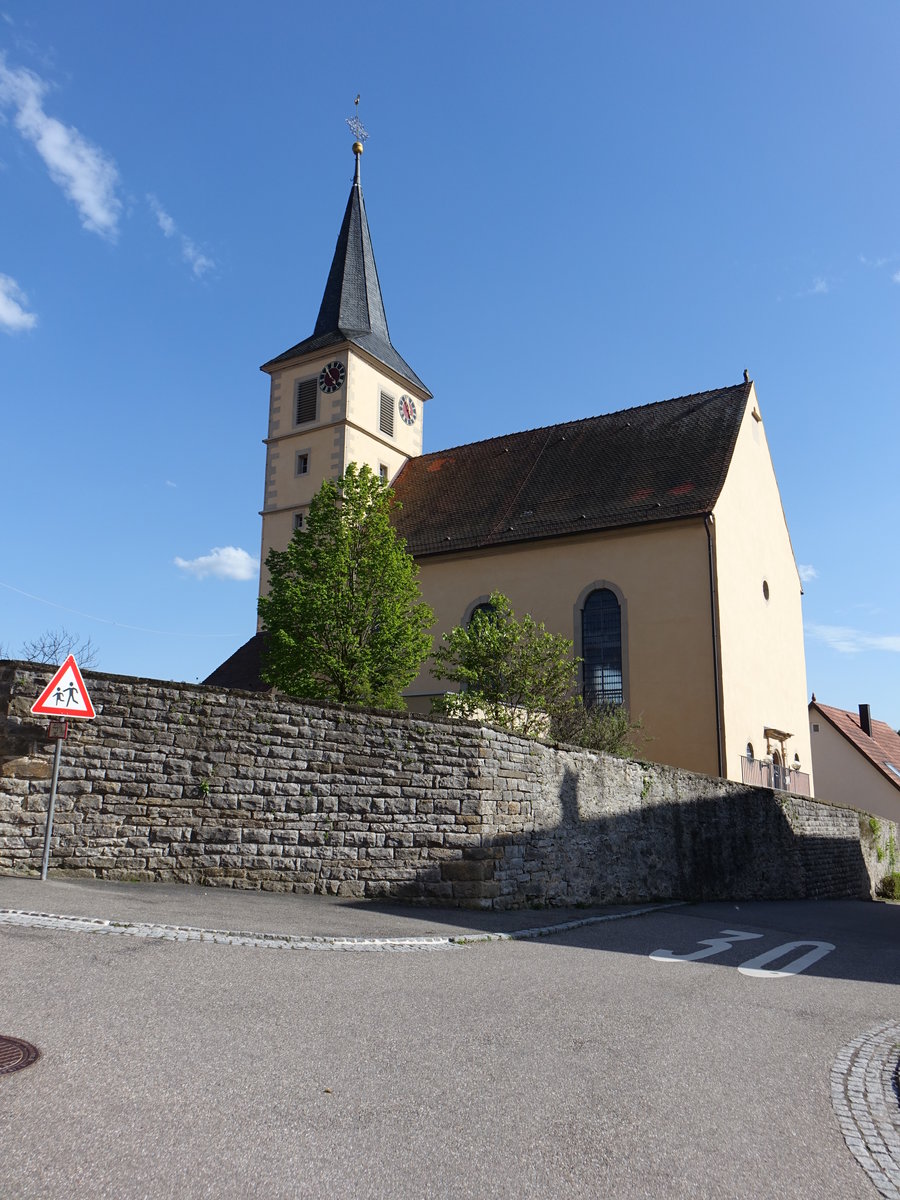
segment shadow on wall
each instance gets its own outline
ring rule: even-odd
[[[298,702],[210,688],[89,673],[88,685],[99,717],[72,730],[63,756],[51,867],[101,878],[195,883],[482,908],[584,905],[678,899],[704,900],[869,896],[872,856],[857,812],[670,768],[533,743],[476,725]],[[49,784],[51,746],[29,712],[46,673],[30,664],[2,663],[0,667],[0,872],[35,873],[39,868]]]
[[[813,801],[780,801],[770,790],[730,787],[722,795],[677,802],[658,800],[650,790],[641,803],[626,811],[585,817],[578,799],[581,781],[577,772],[565,766],[558,787],[560,821],[555,824],[482,839],[482,846],[468,848],[461,860],[443,865],[441,879],[453,882],[457,901],[475,905],[489,901],[496,907],[595,905],[683,899],[693,900],[846,897],[870,898],[872,885],[861,844],[858,818],[847,810],[821,809]],[[417,899],[420,886],[414,881],[405,896]],[[815,824],[828,825],[827,832],[816,832]]]

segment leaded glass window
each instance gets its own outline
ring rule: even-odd
[[[621,613],[618,598],[609,588],[594,590],[587,598],[582,614],[583,698],[587,707],[621,705],[624,701],[622,662]]]

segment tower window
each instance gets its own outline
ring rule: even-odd
[[[309,469],[309,452],[298,452],[296,456],[296,463],[295,474],[299,476],[307,474]]]
[[[387,484],[389,478],[387,465],[380,463],[379,466],[379,476],[380,480],[383,484]]]
[[[381,392],[380,399],[380,431],[391,437],[394,435],[394,409],[393,398],[384,392]]]
[[[293,526],[295,531],[302,530],[304,527],[304,513],[294,513]]]
[[[587,707],[622,705],[624,701],[620,604],[616,596],[609,588],[602,588],[589,593],[582,614],[583,677],[583,700]]]
[[[295,424],[298,425],[315,421],[317,417],[317,405],[318,389],[316,377],[311,379],[297,381],[295,388]]]

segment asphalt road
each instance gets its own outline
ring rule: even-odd
[[[0,1033],[33,1041],[43,1055],[34,1066],[0,1078],[0,1196],[5,1197],[457,1197],[795,1197],[878,1198],[879,1192],[849,1151],[831,1105],[830,1073],[841,1048],[874,1026],[900,1018],[900,906],[833,901],[686,906],[588,926],[536,940],[485,942],[414,951],[285,950],[0,925]],[[306,899],[294,912],[291,898],[247,894],[210,903],[234,905],[239,928],[349,926],[386,933],[499,925],[496,917],[402,909],[369,910]],[[21,901],[31,881],[0,880],[0,906],[138,920],[139,893],[110,889],[106,912],[100,886],[46,885],[39,904]],[[798,940],[834,945],[799,975],[743,974],[737,966]],[[750,935],[693,962],[649,957],[656,950],[686,955],[715,949],[723,929]],[[171,889],[151,919],[192,910],[191,889]],[[804,945],[761,967],[765,973],[803,957]],[[545,924],[555,913],[517,914],[512,923]]]

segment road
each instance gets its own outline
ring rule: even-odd
[[[0,906],[120,919],[120,934],[0,924],[0,1033],[26,1039],[42,1051],[37,1064],[0,1079],[0,1196],[13,1197],[559,1197],[833,1197],[852,1200],[884,1196],[855,1157],[831,1100],[836,1060],[855,1039],[881,1028],[881,1075],[900,1057],[900,990],[900,906],[849,901],[689,905],[587,925],[535,940],[438,943],[427,949],[359,951],[177,940],[128,932],[149,889],[135,890],[128,915],[102,910],[100,886],[43,885],[0,879]],[[503,926],[493,915],[319,906],[314,896],[295,908],[300,926],[350,920],[355,936],[466,933]],[[282,928],[296,898],[242,895],[227,929]],[[773,973],[815,951],[807,942],[833,946],[798,974]],[[804,943],[744,974],[738,967],[795,941]],[[547,911],[510,918],[511,926],[551,921]],[[900,1110],[893,1094],[888,1117],[900,1131]],[[680,962],[659,953],[709,956]]]

